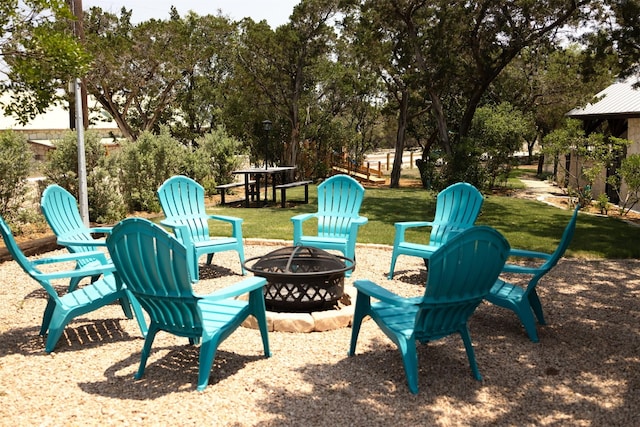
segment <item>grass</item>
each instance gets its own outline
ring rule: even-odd
[[[546,252],[555,250],[572,213],[543,203],[510,197],[489,195],[485,199],[481,213],[476,223],[493,227],[503,233],[513,247]],[[369,219],[368,224],[360,228],[357,242],[392,245],[395,231],[394,222],[416,220],[432,220],[435,209],[435,193],[419,188],[367,188],[361,214]],[[627,224],[619,219],[579,214],[575,236],[565,256],[613,259],[640,258],[640,227]],[[309,205],[299,204],[291,208],[281,209],[279,205],[261,208],[239,208],[227,206],[217,206],[210,209],[210,213],[243,217],[243,234],[245,238],[258,238],[292,240],[293,228],[290,219],[293,215],[316,211],[315,186],[309,186]],[[426,242],[429,233],[412,230],[407,233],[407,241]],[[288,191],[287,200],[302,200],[303,188],[296,188]],[[310,233],[315,225],[307,221],[305,230]]]

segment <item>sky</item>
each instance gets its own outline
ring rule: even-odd
[[[150,19],[168,19],[170,7],[174,5],[182,17],[190,10],[200,15],[217,15],[220,10],[224,16],[228,16],[233,20],[239,20],[245,17],[250,17],[257,22],[265,19],[273,29],[281,25],[287,23],[294,7],[301,0],[81,0],[84,11],[94,6],[100,7],[107,12],[118,14],[123,6],[132,11],[132,22],[136,23]]]

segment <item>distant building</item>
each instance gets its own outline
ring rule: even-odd
[[[56,148],[53,141],[61,139],[70,129],[71,116],[68,108],[59,105],[48,108],[46,112],[37,116],[25,125],[18,123],[13,117],[9,117],[0,112],[0,130],[12,130],[25,135],[33,151],[36,160],[44,160],[48,152]],[[95,100],[90,97],[89,102],[89,130],[97,132],[102,138],[102,142],[109,150],[118,146],[118,141],[123,138],[122,134],[117,125]]]
[[[567,116],[576,119],[583,120],[586,133],[597,132],[607,133],[615,137],[627,139],[633,142],[627,147],[625,155],[640,153],[640,89],[634,89],[634,84],[640,82],[640,76],[634,76],[614,83],[595,96],[596,101],[581,108],[576,108],[568,112]],[[610,185],[606,184],[606,178],[615,173],[620,164],[621,158],[603,174],[600,180],[591,188],[595,199],[599,194],[606,193],[610,201],[616,204],[619,200],[618,196]],[[569,157],[566,166],[575,170],[577,162],[572,162]],[[624,182],[621,189],[624,198],[626,187]]]

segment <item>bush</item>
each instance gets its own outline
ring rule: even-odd
[[[198,140],[199,148],[194,152],[196,160],[194,163],[199,163],[203,168],[201,174],[195,174],[194,178],[204,186],[208,194],[213,194],[216,185],[229,183],[234,180],[232,172],[240,166],[240,160],[238,155],[242,153],[242,143],[238,140],[228,135],[223,127],[219,126],[212,132]]]
[[[8,220],[12,215],[20,206],[27,191],[26,184],[32,161],[33,154],[28,145],[26,138],[16,132],[10,131],[0,131],[0,214]]]
[[[170,136],[166,129],[162,129],[160,135],[154,135],[149,132],[143,132],[135,142],[125,142],[117,156],[117,162],[120,167],[120,181],[122,192],[128,212],[138,211],[158,212],[160,208],[156,193],[158,187],[169,177],[179,174],[191,175],[195,165],[189,163],[192,159],[189,149]]]
[[[106,148],[101,144],[99,135],[94,132],[86,132],[84,140],[87,177],[87,193],[90,221],[100,223],[115,223],[124,217],[126,212],[122,196],[119,190],[117,169],[109,166],[110,158],[106,156]],[[44,172],[49,182],[54,182],[66,189],[78,199],[79,195],[77,137],[76,132],[69,132],[60,140],[55,142],[56,149],[49,156],[44,168]]]

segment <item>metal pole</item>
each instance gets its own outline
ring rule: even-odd
[[[80,79],[76,78],[74,82],[75,105],[76,115],[77,148],[78,154],[78,178],[79,204],[81,217],[85,225],[89,227],[88,197],[87,192],[86,158],[85,154],[84,135],[83,116],[82,97],[80,84]]]

